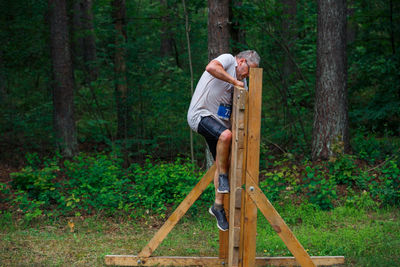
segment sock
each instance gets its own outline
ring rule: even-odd
[[[220,204],[214,203],[214,209],[217,210],[222,210],[223,208],[223,204]]]

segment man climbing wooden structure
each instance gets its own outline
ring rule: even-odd
[[[220,231],[220,245],[218,257],[202,257],[164,256],[151,257],[151,255],[206,188],[213,180],[216,167],[212,166],[143,249],[138,255],[107,255],[105,259],[106,265],[131,266],[217,266],[263,266],[267,265],[280,266],[300,266],[305,267],[344,264],[344,256],[328,256],[310,257],[264,194],[258,186],[261,114],[262,82],[262,68],[251,68],[249,80],[249,92],[241,88],[234,88],[232,118],[232,137],[230,176],[230,194],[225,196],[224,207],[228,207],[229,231],[225,232]],[[294,257],[256,257],[256,244],[257,210],[258,208],[269,222],[274,230],[281,238]]]

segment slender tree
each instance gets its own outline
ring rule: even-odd
[[[290,57],[296,38],[296,22],[297,4],[297,0],[285,0],[281,3],[283,6],[283,13],[284,17],[282,23],[282,39],[284,47],[286,48],[284,52],[284,58],[282,66],[282,97],[283,107],[284,123],[286,127],[286,125],[290,119],[289,118],[290,112],[288,102],[289,92],[289,88],[292,83],[294,74],[294,67],[292,59]]]
[[[5,84],[6,84],[5,82],[4,67],[3,52],[4,51],[0,50],[0,105],[4,104],[2,103],[7,103],[6,98],[7,98],[7,94]]]
[[[189,35],[190,31],[189,18],[188,13],[186,7],[185,0],[182,0],[185,18],[185,28],[187,44],[188,53],[189,63],[191,78],[191,95],[193,95],[194,91],[194,85],[193,70],[191,52],[190,37]],[[193,132],[190,128],[190,147],[192,164],[194,164],[194,147],[193,136]]]
[[[74,97],[74,83],[70,47],[70,42],[69,38],[66,0],[48,0],[50,19],[50,30],[51,52],[53,76],[53,94],[54,116],[54,127],[56,135],[57,144],[64,156],[71,157],[75,155],[78,151],[76,130],[74,118],[74,107],[73,103]]]
[[[85,83],[88,84],[91,82],[96,80],[98,76],[98,70],[96,62],[97,58],[94,29],[93,23],[92,4],[92,0],[73,0],[72,29],[73,40],[72,45],[73,56],[75,68],[82,68],[85,72]]]
[[[161,30],[161,36],[160,53],[162,57],[169,56],[173,56],[173,49],[174,51],[173,44],[174,40],[173,39],[173,33],[171,29],[171,19],[170,12],[167,0],[160,0],[161,14],[161,23],[162,21]]]
[[[132,108],[129,100],[130,98],[130,91],[127,83],[126,70],[126,43],[127,39],[126,26],[126,5],[125,0],[112,0],[112,13],[115,30],[114,46],[115,44],[114,58],[115,91],[117,112],[117,139],[122,140],[122,150],[124,161],[124,166],[129,166],[129,158],[128,153],[127,140],[130,136],[130,132],[132,128]]]
[[[126,70],[126,44],[127,36],[125,27],[126,25],[126,11],[125,0],[112,0],[113,18],[115,29],[115,36],[114,43],[115,41],[114,62],[115,86],[115,91],[117,107],[117,139],[124,139],[128,138],[129,127],[132,125],[131,110],[129,103],[128,104],[129,89],[127,85]]]
[[[312,157],[315,161],[319,159],[326,160],[335,153],[335,146],[346,153],[349,149],[348,116],[347,97],[347,71],[346,48],[346,0],[318,0],[318,7],[317,46],[317,61],[316,82],[315,105],[313,130]]]
[[[82,18],[81,20],[83,32],[83,57],[86,73],[86,82],[89,83],[96,80],[98,76],[97,57],[94,28],[93,23],[92,0],[81,0],[81,12]]]
[[[171,57],[175,58],[176,66],[181,67],[178,49],[176,43],[176,39],[175,34],[172,27],[174,22],[173,19],[171,9],[172,11],[171,4],[166,0],[160,0],[161,14],[161,19],[162,23],[161,28],[161,36],[160,53],[162,57]]]
[[[82,18],[81,9],[81,0],[70,0],[66,2],[73,6],[66,9],[72,9],[72,12],[70,20],[71,22],[71,40],[72,58],[74,69],[82,69],[84,44],[82,36],[83,35],[82,30],[82,23],[81,16]]]

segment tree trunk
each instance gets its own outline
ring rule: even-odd
[[[161,32],[161,38],[160,53],[162,57],[171,56],[173,56],[174,47],[173,44],[173,34],[171,30],[171,18],[167,0],[160,0],[162,21]]]
[[[70,157],[74,156],[78,152],[76,130],[74,118],[74,107],[73,103],[74,97],[74,83],[72,65],[70,50],[70,44],[67,19],[66,0],[48,0],[50,15],[51,51],[53,74],[53,93],[54,115],[54,127],[56,135],[56,142],[63,156]]]
[[[208,55],[209,61],[215,58],[223,53],[229,53],[230,49],[229,44],[230,39],[229,8],[230,0],[208,0],[208,7],[209,11],[208,20]]]
[[[208,0],[208,7],[209,11],[208,18],[208,60],[210,61],[215,58],[224,53],[229,53],[230,48],[229,44],[230,38],[229,14],[230,10],[229,3],[230,5],[230,0]],[[212,155],[208,148],[206,144],[206,162],[207,168],[210,168],[213,163]]]
[[[86,82],[89,83],[97,80],[98,75],[96,47],[94,29],[93,23],[92,4],[92,0],[81,0],[81,8],[82,20],[81,18],[83,33],[83,58],[85,66],[86,74]]]
[[[293,63],[290,57],[290,54],[296,39],[296,35],[295,31],[296,27],[297,0],[282,0],[283,8],[283,13],[284,17],[282,28],[282,34],[284,46],[288,49],[284,53],[284,57],[282,69],[282,97],[283,107],[284,123],[285,127],[289,122],[289,115],[290,111],[289,109],[288,102],[289,88],[293,81],[294,67]]]
[[[160,53],[161,57],[174,57],[176,64],[176,66],[181,67],[178,49],[176,44],[174,31],[172,29],[173,23],[171,15],[171,11],[172,9],[167,0],[159,0],[161,7],[161,15],[160,13],[162,23],[161,30]]]
[[[3,52],[4,51],[0,50],[0,106],[3,107],[3,103],[7,103],[7,94],[5,85],[6,85],[4,70]]]
[[[71,29],[70,33],[72,42],[71,43],[72,54],[72,58],[74,69],[82,68],[83,61],[82,63],[83,56],[84,44],[82,36],[83,35],[82,31],[81,10],[81,0],[73,0],[68,2],[72,10],[72,14],[70,14],[71,18]],[[68,11],[68,4],[67,9]]]
[[[393,20],[393,1],[391,0],[389,2],[390,7],[389,12],[390,10],[390,16],[389,14],[390,20],[390,37],[391,41],[392,53],[393,55],[396,54],[395,45],[394,25]]]
[[[126,22],[126,13],[125,0],[113,0],[112,4],[113,10],[113,17],[115,29],[115,46],[114,63],[115,85],[115,89],[117,109],[117,139],[127,139],[129,135],[129,129],[132,120],[131,115],[131,109],[128,101],[129,93],[129,89],[127,85],[126,70],[126,48],[125,46],[127,37],[125,28]]]
[[[72,47],[73,55],[73,61],[75,66],[85,71],[85,83],[88,84],[91,82],[96,80],[98,76],[98,69],[96,63],[97,58],[96,49],[94,30],[93,24],[92,5],[92,0],[73,0],[72,28],[71,32],[73,37]]]
[[[243,27],[242,26],[242,21],[245,20],[244,16],[240,13],[238,13],[234,16],[233,8],[238,7],[240,8],[242,5],[242,1],[240,0],[233,0],[230,6],[230,21],[232,21],[231,34],[232,40],[234,44],[232,49],[234,54],[238,54],[240,51],[245,50],[242,48],[247,46],[246,39],[246,33]]]
[[[347,95],[347,71],[346,48],[346,0],[318,0],[317,52],[316,88],[313,133],[312,158],[315,160],[321,159],[326,160],[335,153],[348,152],[349,148],[348,118]]]

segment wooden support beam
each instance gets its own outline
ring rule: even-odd
[[[290,251],[296,259],[299,264],[303,267],[314,267],[316,266],[311,259],[311,258],[289,228],[270,202],[253,180],[250,185],[246,185],[246,191],[251,198],[269,222],[274,230],[280,237]],[[252,180],[251,175],[248,179]]]
[[[246,170],[245,178],[246,176],[245,184],[249,186],[248,174],[252,176],[255,183],[258,184],[259,168],[260,142],[261,116],[262,90],[262,68],[251,68],[249,76],[249,87],[247,119],[247,155],[245,171]],[[255,266],[256,246],[257,213],[257,208],[254,203],[250,200],[248,195],[245,196],[243,211],[244,218],[242,230],[243,266]]]
[[[228,253],[229,235],[229,231],[220,231],[219,229],[219,258],[224,260],[228,258]],[[229,221],[229,195],[231,194],[225,194],[223,198],[223,203],[224,207],[227,217],[228,223]]]
[[[242,213],[241,209],[242,205],[242,196],[244,193],[242,189],[243,181],[245,158],[245,144],[246,120],[245,111],[248,98],[248,92],[243,88],[234,87],[232,118],[232,134],[231,159],[229,179],[230,181],[230,192],[229,215],[229,236],[228,259],[228,267],[235,267],[240,266],[241,260],[240,253],[241,221]]]
[[[138,255],[140,257],[149,257],[159,245],[178,222],[203,192],[209,184],[213,181],[216,168],[215,164],[210,167],[210,168],[203,177],[186,197],[163,225],[153,237],[150,241],[142,250]]]
[[[217,257],[192,257],[170,256],[164,256],[143,258],[133,255],[105,255],[105,261],[106,265],[119,266],[210,266],[223,267],[227,265],[224,260]],[[255,260],[255,266],[298,266],[297,260],[293,257],[257,257]],[[327,266],[343,264],[345,263],[344,256],[316,256],[311,258],[315,265],[320,266]]]

